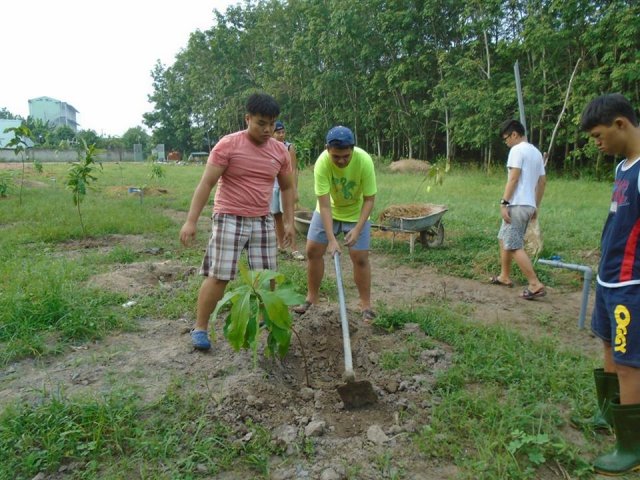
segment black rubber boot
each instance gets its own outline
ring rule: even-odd
[[[594,369],[594,379],[596,390],[598,409],[592,417],[584,419],[572,418],[571,421],[576,427],[584,427],[595,430],[605,430],[610,431],[613,426],[612,415],[610,406],[612,401],[618,401],[619,397],[619,383],[617,374],[605,372],[602,368]]]
[[[611,408],[614,430],[616,437],[616,445],[614,451],[596,458],[594,462],[594,468],[597,473],[613,476],[619,476],[633,471],[640,470],[640,404],[625,405],[621,405],[616,401],[611,403]]]

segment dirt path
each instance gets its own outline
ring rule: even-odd
[[[431,406],[438,402],[430,390],[437,372],[449,366],[451,353],[447,345],[436,344],[412,324],[396,334],[385,334],[359,323],[350,262],[343,260],[343,271],[352,329],[354,364],[358,378],[371,380],[379,399],[376,405],[360,411],[345,411],[335,388],[340,382],[343,368],[338,306],[325,301],[296,320],[309,362],[310,387],[306,386],[301,349],[295,340],[286,361],[265,360],[253,371],[249,353],[235,353],[224,340],[218,339],[211,353],[193,352],[187,335],[192,319],[178,318],[145,319],[139,322],[139,331],[116,333],[102,341],[77,347],[61,356],[15,362],[0,373],[0,405],[12,401],[30,402],[41,399],[43,392],[96,396],[126,386],[135,388],[144,400],[150,401],[164,394],[169,383],[180,377],[191,388],[210,392],[212,414],[236,428],[240,439],[246,432],[245,422],[250,419],[272,430],[276,439],[294,456],[302,439],[312,439],[317,451],[310,463],[297,456],[295,461],[272,466],[272,479],[342,479],[357,465],[359,480],[380,478],[376,460],[386,453],[392,454],[396,464],[402,466],[406,478],[435,479],[453,478],[457,471],[455,465],[431,463],[417,452],[408,437],[421,425],[428,423]],[[595,356],[599,354],[597,342],[586,332],[577,329],[581,293],[550,291],[546,298],[529,302],[518,298],[519,288],[510,289],[435,273],[429,267],[400,265],[394,258],[375,253],[372,257],[373,300],[394,307],[410,308],[436,301],[462,302],[470,306],[469,321],[507,325],[533,337],[552,335]],[[92,280],[107,288],[120,289],[134,296],[155,288],[179,288],[184,276],[193,273],[189,266],[171,261],[151,261],[117,267],[111,273]],[[407,348],[410,343],[414,348],[409,363],[400,373],[382,368],[385,354]],[[119,237],[118,242],[137,242],[135,238]],[[332,264],[327,260],[327,276],[333,276]],[[229,472],[220,478],[244,478]]]

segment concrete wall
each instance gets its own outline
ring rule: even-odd
[[[74,150],[33,149],[28,149],[25,156],[25,161],[31,162],[37,160],[43,163],[50,162],[74,162],[78,160],[78,153]],[[99,162],[117,162],[121,161],[130,162],[134,162],[134,156],[133,151],[127,150],[112,150],[108,151],[102,151],[95,156]],[[16,155],[13,149],[0,149],[0,162],[22,162],[22,157],[20,154]]]

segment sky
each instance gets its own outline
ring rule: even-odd
[[[144,128],[142,115],[154,109],[147,99],[153,90],[151,72],[158,59],[166,66],[173,64],[176,54],[187,46],[190,33],[199,30],[207,30],[214,25],[214,9],[224,13],[229,5],[243,3],[238,0],[182,0],[178,1],[136,0],[32,0],[28,2],[9,1],[3,3],[0,9],[3,18],[0,33],[0,109],[5,108],[13,114],[28,117],[28,99],[46,96],[68,103],[78,111],[76,119],[82,130],[90,129],[103,136],[121,136],[130,128],[140,126]]]

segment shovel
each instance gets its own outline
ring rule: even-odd
[[[352,357],[348,323],[342,279],[340,260],[340,255],[337,251],[334,255],[334,259],[339,298],[341,323],[343,339],[345,369],[343,377],[346,382],[345,384],[337,386],[337,390],[346,409],[362,407],[377,402],[377,397],[370,382],[366,381],[356,381],[352,363]]]

